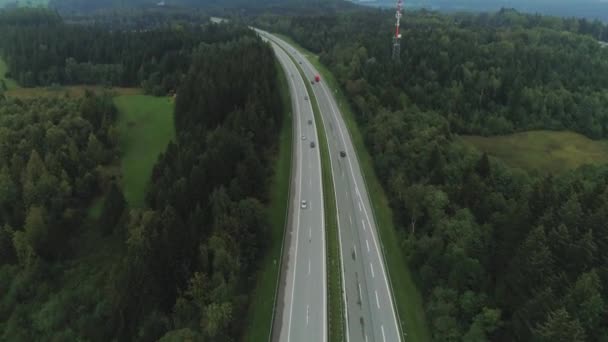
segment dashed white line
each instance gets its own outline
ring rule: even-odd
[[[352,216],[349,216],[349,220],[352,227],[353,222],[352,224]]]
[[[384,330],[383,325],[381,325],[381,331],[383,339],[383,342],[386,342],[386,338]]]
[[[311,230],[312,230],[310,226],[309,228],[309,241],[311,238]],[[369,246],[368,249],[369,251]]]
[[[364,231],[366,231],[365,223],[363,219],[361,220]]]
[[[306,325],[308,326],[309,320],[309,305],[307,305],[306,321]]]
[[[360,301],[361,300],[362,290],[361,292],[361,287],[360,283],[358,283],[359,297]]]
[[[366,241],[367,251],[370,252],[370,249],[368,240],[366,238]]]
[[[359,202],[358,201],[358,206],[360,213],[362,210],[361,203]]]
[[[374,274],[373,264],[370,262],[371,274],[373,279],[375,277]],[[309,271],[310,273],[310,270]]]
[[[311,262],[309,258],[308,263],[308,273],[310,276],[311,268]]]
[[[353,245],[353,252],[356,259],[357,254],[356,253],[356,247],[357,246]]]
[[[377,290],[375,290],[375,295],[378,309],[379,307],[380,309],[379,299],[378,297]]]

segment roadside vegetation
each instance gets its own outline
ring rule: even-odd
[[[247,315],[247,326],[245,330],[243,340],[253,342],[268,340],[271,333],[278,292],[285,231],[287,223],[292,169],[293,117],[289,88],[285,74],[278,61],[275,61],[284,116],[280,133],[278,149],[274,163],[273,174],[270,187],[270,200],[266,206],[266,210],[270,225],[270,233],[267,247],[261,260],[257,276],[256,286],[252,293],[252,298]]]
[[[485,137],[479,136],[460,136],[464,142],[491,156],[501,159],[509,166],[520,168],[535,174],[557,174],[575,169],[584,165],[603,165],[608,164],[608,142],[589,139],[583,135],[572,132],[542,131],[530,131],[510,135]]]

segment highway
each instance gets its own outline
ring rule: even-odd
[[[369,197],[352,141],[333,94],[322,78],[321,82],[313,85],[313,91],[319,106],[327,138],[330,155],[332,176],[335,190],[342,266],[343,291],[345,306],[346,338],[348,342],[400,342],[402,337],[392,298],[392,292],[386,271],[376,225]],[[318,72],[307,59],[290,45],[277,37],[262,31],[257,31],[279,45],[299,63],[310,81]],[[341,150],[345,152],[344,158],[340,154]],[[318,341],[311,337],[308,341]]]
[[[309,95],[303,80],[295,65],[285,52],[275,44],[270,43],[286,75],[291,95],[294,123],[294,136],[292,168],[292,176],[288,220],[277,301],[271,337],[273,341],[303,342],[316,341],[327,342],[327,305],[325,224],[320,153],[318,146],[317,130]]]

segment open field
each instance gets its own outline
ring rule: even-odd
[[[5,77],[8,68],[5,62],[1,57],[0,60],[0,80],[4,80],[8,90],[12,90],[13,89],[18,88],[18,84],[13,80]]]
[[[366,148],[362,134],[356,122],[354,115],[347,99],[330,71],[320,63],[317,56],[301,47],[291,39],[283,35],[276,34],[299,50],[315,67],[321,73],[322,81],[327,83],[335,91],[334,95],[337,101],[353,142],[369,194],[382,245],[388,273],[392,287],[397,311],[403,331],[407,334],[405,341],[418,341],[422,342],[431,341],[430,334],[426,321],[426,317],[421,296],[414,282],[402,250],[401,241],[394,226],[392,210],[389,205],[389,201],[375,172],[372,158]]]
[[[160,153],[164,152],[168,143],[174,138],[175,134],[173,115],[173,103],[171,99],[166,97],[156,97],[141,95],[123,95],[113,98],[119,112],[117,124],[120,132],[122,157],[121,164],[123,190],[126,200],[132,208],[143,206],[146,188],[150,179],[152,169]]]
[[[270,195],[270,202],[267,207],[266,213],[271,225],[269,243],[265,251],[265,255],[261,261],[256,277],[257,283],[253,292],[246,322],[248,321],[243,340],[253,342],[268,340],[272,327],[273,312],[275,308],[275,300],[281,263],[283,239],[287,217],[292,160],[292,122],[291,102],[288,85],[283,69],[279,66],[277,61],[276,65],[279,76],[281,97],[285,113],[279,139],[279,148],[275,162],[273,178],[271,182]]]
[[[490,155],[500,159],[511,166],[538,173],[554,173],[574,169],[585,164],[603,164],[608,163],[608,141],[594,141],[580,134],[572,132],[542,131],[529,131],[510,135],[489,137],[473,136],[461,136],[463,141]]]
[[[140,88],[111,88],[100,86],[82,86],[71,86],[49,87],[21,88],[19,87],[11,89],[6,92],[7,96],[22,98],[49,97],[67,96],[75,97],[84,96],[86,90],[89,90],[97,94],[108,92],[113,96],[136,95],[144,94]]]

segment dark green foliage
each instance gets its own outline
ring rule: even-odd
[[[507,167],[499,161],[464,147],[451,133],[501,133],[532,128],[577,130],[595,138],[608,136],[605,100],[606,78],[595,73],[608,68],[608,53],[589,37],[571,33],[573,20],[525,16],[509,11],[488,15],[442,15],[420,11],[404,17],[401,63],[390,62],[390,14],[379,10],[338,16],[280,18],[268,16],[257,22],[288,34],[319,55],[320,60],[330,68],[347,93],[392,206],[404,250],[425,299],[428,320],[434,341],[603,341],[607,335],[608,261],[608,167],[586,167],[558,176],[535,177]]]
[[[30,18],[25,10],[0,12],[0,50],[7,63],[10,75],[24,87],[41,86],[49,86],[55,84],[99,84],[111,86],[141,86],[148,93],[155,95],[165,95],[176,91],[191,63],[194,50],[202,43],[211,43],[224,40],[231,35],[253,35],[249,30],[236,27],[219,30],[213,25],[188,24],[169,26],[167,24],[154,28],[140,27],[124,30],[93,25],[72,25],[64,23],[61,19],[38,23]],[[30,15],[37,18],[44,10],[34,10]],[[54,18],[55,13],[49,11],[48,16]]]
[[[270,16],[258,19],[259,25],[269,26],[293,37],[305,47],[318,54],[321,62],[331,67],[364,122],[369,119],[379,104],[395,111],[406,105],[415,104],[423,110],[433,110],[447,118],[453,131],[486,135],[541,128],[574,130],[593,138],[608,137],[608,115],[602,109],[608,105],[608,100],[603,91],[608,85],[608,81],[603,75],[608,72],[608,50],[598,44],[596,31],[608,32],[600,22],[589,23],[579,30],[579,20],[539,17],[506,10],[494,14],[449,16],[430,12],[407,12],[402,20],[401,63],[391,63],[391,32],[394,25],[392,12],[367,10],[341,16],[289,17]],[[573,33],[579,31],[596,37]]]
[[[97,174],[96,169],[114,159],[114,147],[103,128],[111,124],[116,111],[105,96],[100,97],[89,94],[86,98],[78,99],[57,98],[28,100],[0,99],[0,203],[0,305],[0,340],[14,341],[41,340],[74,340],[84,335],[93,340],[108,340],[103,327],[108,309],[100,289],[94,282],[88,284],[68,285],[71,290],[64,292],[59,280],[63,274],[63,265],[70,262],[75,249],[73,243],[85,229],[83,221],[88,205],[99,193],[99,185],[105,182]],[[91,139],[97,141],[97,156],[88,155],[88,143]],[[75,270],[86,276],[92,265],[87,265],[87,270]],[[78,303],[78,310],[74,310],[74,303]],[[95,120],[98,116],[107,120]],[[68,322],[72,329],[67,329]]]
[[[103,206],[100,218],[100,227],[105,234],[111,233],[118,223],[127,207],[127,203],[121,190],[116,183],[112,183],[108,192],[107,193],[103,203]]]
[[[170,144],[155,166],[147,199],[150,209],[142,212],[132,212],[127,234],[128,256],[116,270],[112,287],[113,326],[121,339],[129,340],[135,335],[159,338],[161,331],[165,340],[192,333],[213,341],[224,341],[239,338],[251,288],[246,285],[253,275],[267,235],[267,221],[262,204],[266,197],[270,151],[275,148],[281,120],[281,110],[272,50],[256,38],[240,37],[232,42],[201,46],[177,94],[175,119],[178,142]]]

